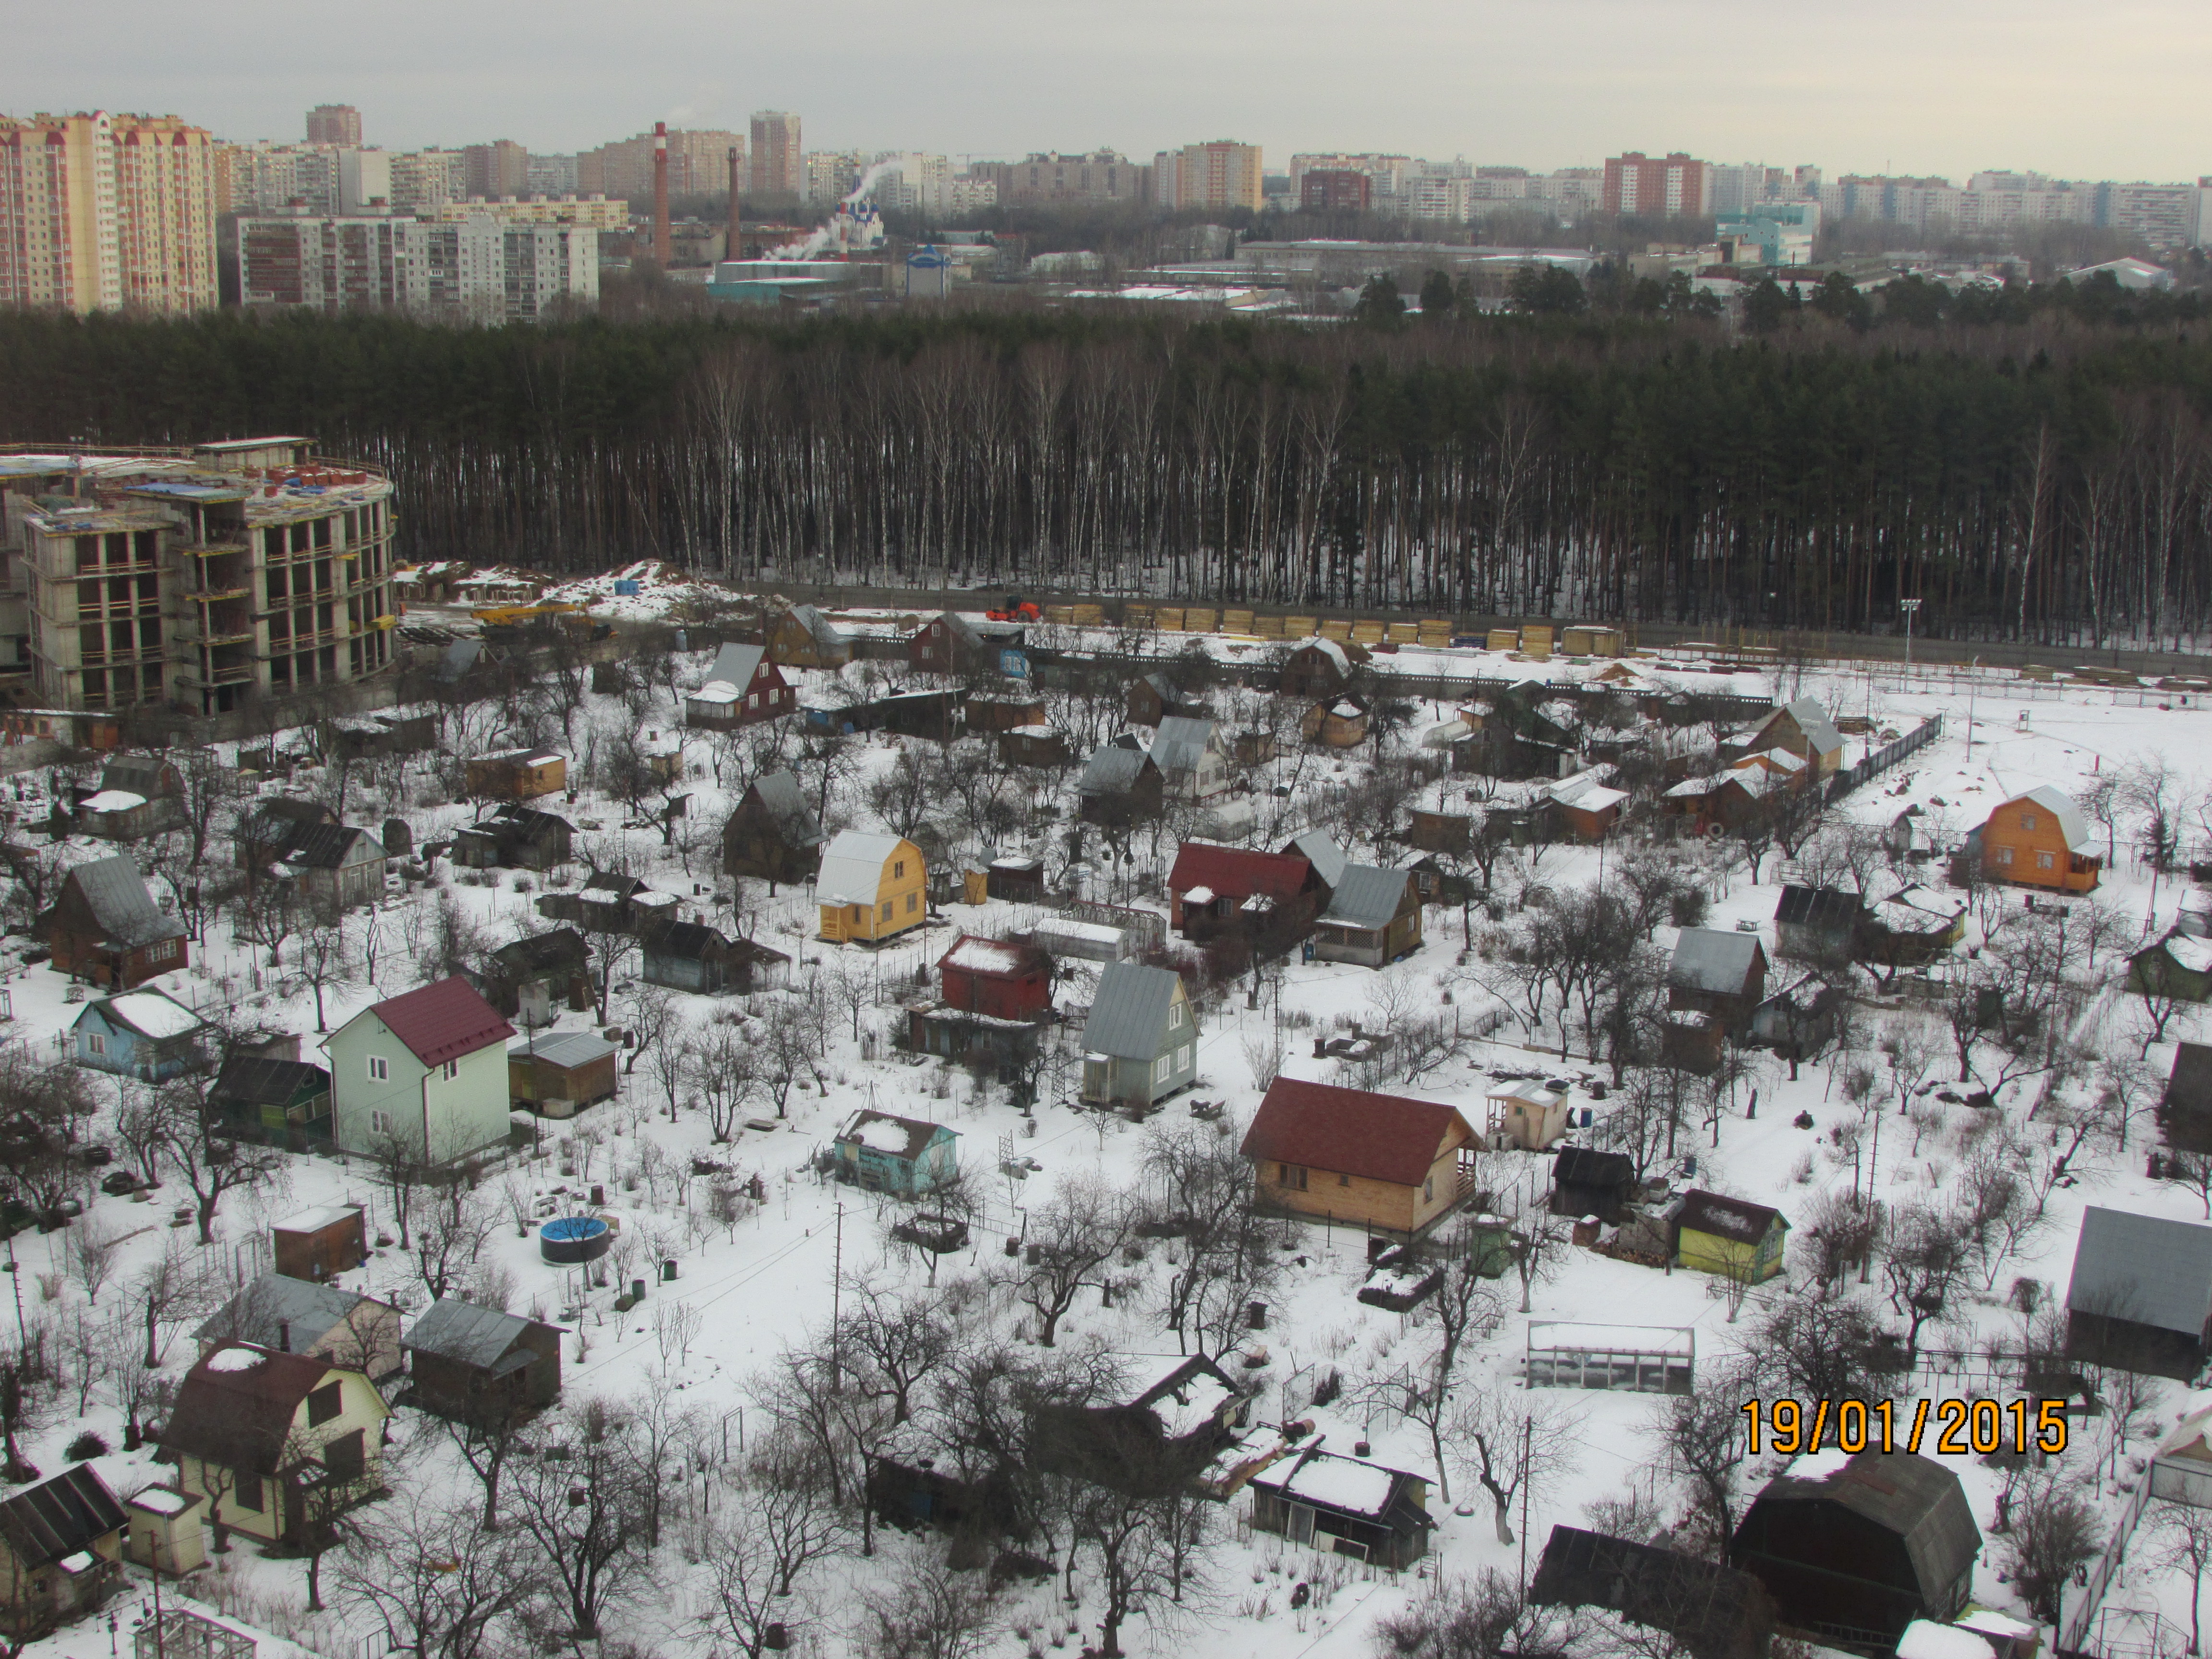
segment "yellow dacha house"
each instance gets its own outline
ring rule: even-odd
[[[1696,1188],[1685,1195],[1677,1220],[1676,1256],[1681,1267],[1745,1283],[1759,1284],[1783,1273],[1788,1221],[1769,1206]]]
[[[848,830],[837,835],[823,854],[816,884],[822,939],[876,944],[922,924],[926,915],[926,874],[924,856],[914,842],[898,836]]]

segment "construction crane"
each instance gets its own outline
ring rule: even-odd
[[[585,607],[571,602],[546,601],[531,605],[482,608],[472,611],[473,620],[487,627],[508,627],[543,617],[582,617]]]

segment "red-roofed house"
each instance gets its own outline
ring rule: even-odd
[[[1285,950],[1312,931],[1315,920],[1328,896],[1327,887],[1308,858],[1294,853],[1273,854],[1198,841],[1183,841],[1169,878],[1172,926],[1189,940],[1204,945],[1228,935],[1241,935],[1261,954]]]
[[[509,1080],[505,1043],[515,1030],[465,979],[454,976],[376,1004],[331,1033],[324,1044],[330,1060],[336,1146],[342,1152],[374,1153],[403,1146],[433,1164],[446,1164],[476,1154],[505,1139],[508,1130]]]
[[[1425,1236],[1473,1191],[1473,1158],[1482,1144],[1472,1126],[1451,1106],[1280,1077],[1269,1088],[1240,1149],[1254,1166],[1255,1194],[1261,1203],[1307,1216],[1360,1225],[1403,1239]]]
[[[938,1000],[908,1004],[909,1040],[914,1048],[976,1065],[995,1062],[1004,1080],[1017,1081],[1024,1061],[1036,1053],[1051,1006],[1050,966],[1047,954],[1035,946],[962,934],[939,963],[942,993]]]

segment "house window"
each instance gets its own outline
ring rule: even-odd
[[[1423,1188],[1423,1202],[1434,1201],[1434,1179],[1432,1176],[1425,1180]]]
[[[318,1426],[338,1418],[342,1411],[342,1386],[334,1382],[310,1392],[307,1401],[309,1426]]]
[[[1189,1044],[1183,1044],[1176,1050],[1176,1065],[1178,1071],[1188,1070],[1191,1063],[1192,1048]]]
[[[373,1134],[389,1134],[394,1132],[395,1121],[392,1113],[380,1109],[373,1109],[370,1114],[370,1125]]]
[[[894,907],[892,902],[885,900],[881,906],[881,920],[887,921],[892,919]]]
[[[757,709],[760,705],[760,697],[758,693],[751,693],[747,696],[746,702],[747,708]]]
[[[367,1073],[369,1079],[374,1081],[385,1081],[389,1079],[389,1063],[386,1057],[371,1055],[367,1058]]]
[[[1167,1024],[1171,1030],[1181,1028],[1184,1023],[1185,1010],[1183,1005],[1178,1001],[1171,1001]]]
[[[902,879],[904,875],[904,860],[896,860],[894,864],[894,879]]]
[[[1279,1185],[1284,1188],[1301,1191],[1307,1189],[1309,1171],[1304,1167],[1283,1164],[1279,1165]]]
[[[459,1068],[458,1059],[447,1060],[441,1068],[441,1079],[449,1081],[458,1078]]]
[[[915,913],[917,908],[918,901],[918,896],[913,893],[906,895],[905,904],[906,914],[911,915]]]
[[[2009,866],[2014,860],[2014,849],[2008,846],[2001,846],[1996,850],[1996,860],[2000,865]]]
[[[1171,1061],[1170,1056],[1162,1054],[1156,1060],[1154,1069],[1154,1083],[1165,1083],[1170,1076]]]
[[[1338,1183],[1340,1188],[1349,1188],[1351,1183],[1349,1176],[1345,1174],[1339,1174]]]
[[[232,1498],[233,1507],[242,1510],[260,1511],[264,1506],[261,1477],[258,1474],[240,1470],[234,1474],[235,1485]]]
[[[331,1481],[339,1485],[349,1485],[361,1480],[365,1473],[365,1443],[362,1431],[357,1430],[325,1443],[322,1452],[324,1466]]]
[[[2037,825],[2036,815],[2032,812],[2022,813],[2021,819],[2021,828],[2025,830],[2033,830]]]
[[[86,1040],[87,1052],[94,1056],[103,1056],[107,1053],[105,1036],[96,1032],[88,1032]]]
[[[2037,864],[2039,869],[2048,871],[2055,869],[2056,866],[2055,854],[2050,852],[2039,852],[2037,855]]]

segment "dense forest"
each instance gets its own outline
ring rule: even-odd
[[[1744,334],[1672,307],[1661,289],[1529,284],[1519,315],[1403,317],[1389,303],[1326,327],[1006,305],[789,320],[744,313],[455,331],[385,316],[213,316],[175,322],[0,317],[0,441],[152,443],[295,430],[395,475],[407,553],[576,571],[653,556],[740,579],[966,580],[1164,596],[1845,630],[1893,628],[1899,597],[1922,596],[1923,634],[2085,643],[2185,640],[2212,617],[2212,348],[2199,295],[2126,295],[2106,285],[1951,295],[1933,283],[1893,284],[1874,304],[1844,288],[1759,295]]]

